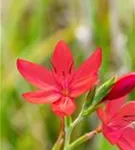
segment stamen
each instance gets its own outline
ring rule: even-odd
[[[65,72],[63,70],[62,73],[63,77],[65,77]]]
[[[72,70],[74,62],[72,60],[71,66],[70,64],[69,72],[68,70],[69,74],[70,74]]]
[[[61,91],[64,96],[68,96],[69,94],[69,90],[68,89],[64,89]]]
[[[135,121],[133,121],[132,124],[132,128],[135,129]]]
[[[135,121],[132,122],[125,127],[125,128],[129,127],[130,128],[135,129]]]
[[[124,115],[123,118],[124,121],[129,121],[130,122],[135,121],[135,115],[133,114],[129,114],[131,115]]]
[[[51,63],[52,67],[55,73],[57,73],[56,67],[54,66],[52,62]]]

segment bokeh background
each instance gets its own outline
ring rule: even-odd
[[[5,0],[0,2],[2,20],[0,28],[1,28],[1,77],[2,89],[0,119],[1,117],[1,146],[2,150],[50,150],[56,139],[59,131],[59,119],[52,113],[49,105],[32,105],[22,99],[21,94],[27,91],[34,90],[34,87],[27,83],[18,72],[16,68],[16,58],[23,58],[31,61],[45,65],[50,67],[50,60],[52,52],[56,43],[61,39],[65,40],[69,45],[72,51],[77,67],[85,59],[100,45],[103,49],[103,61],[100,73],[101,83],[115,74],[120,75],[131,71],[135,71],[135,0]],[[77,148],[79,150],[87,150],[91,149],[96,150],[117,150],[116,146],[111,146],[101,135],[97,135],[93,140]],[[79,125],[73,133],[73,139],[94,128],[98,125],[98,121],[97,117],[94,113],[89,119]],[[77,100],[78,110],[79,110],[84,97],[84,95]],[[135,99],[134,91],[130,96],[130,98]],[[77,115],[78,111],[74,114],[73,118]]]

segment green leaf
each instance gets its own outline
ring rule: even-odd
[[[98,90],[97,89],[96,94],[93,101],[93,104],[97,104],[101,101],[102,101],[105,96],[109,93],[115,83],[117,79],[117,76],[113,76],[113,77],[100,86]]]
[[[84,103],[83,105],[83,109],[87,109],[92,103],[95,95],[96,90],[96,86],[94,86],[88,93]]]

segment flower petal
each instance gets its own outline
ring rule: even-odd
[[[98,72],[99,68],[101,64],[102,58],[101,48],[99,48],[85,61],[77,71],[75,75],[75,77],[76,79],[85,77],[90,75],[90,74]]]
[[[108,113],[106,112],[108,116],[109,120],[108,118],[109,126],[112,128],[116,128],[114,129],[121,130],[123,133],[125,129],[129,127],[132,127],[132,122],[134,122],[135,120],[135,102],[130,102],[124,105],[118,110],[116,111],[118,112],[114,115],[112,116],[114,117],[110,117]],[[116,106],[116,110],[117,108]],[[115,108],[114,106],[113,107]]]
[[[120,138],[117,144],[121,150],[135,150],[135,129],[129,128],[127,129],[123,132],[123,136]]]
[[[47,92],[42,90],[38,91],[25,93],[22,95],[24,99],[26,99],[28,102],[37,104],[48,103],[52,103],[56,101],[60,98],[60,95],[57,93],[51,91]]]
[[[107,140],[112,144],[116,144],[121,136],[122,134],[122,130],[121,129],[109,127],[109,125],[103,124],[103,133]]]
[[[117,99],[126,95],[132,91],[135,87],[135,72],[134,72],[132,73],[131,73],[127,75],[124,76],[117,81],[110,92],[109,93],[109,94],[104,98],[108,100]]]
[[[110,114],[112,115],[112,111],[107,111],[106,112],[106,116],[107,114],[109,118],[110,116],[110,119],[109,119],[107,124],[104,123],[103,126],[103,132],[105,137],[109,140],[111,144],[116,144],[117,142],[119,143],[120,138],[125,134],[125,130],[126,132],[128,128],[134,129],[135,115],[135,102],[132,101],[128,103],[122,106],[123,107],[117,107],[117,104],[116,107],[117,113],[115,113],[115,116],[113,112],[113,116],[111,119]],[[123,103],[123,99],[119,99],[118,103],[121,102],[119,103]],[[115,109],[114,104],[114,106],[110,105],[110,107],[107,108],[107,110],[110,110],[108,109],[112,107],[111,106]],[[100,117],[101,119],[103,118],[101,117]],[[122,104],[118,104],[120,105]],[[119,108],[119,110],[117,109]]]
[[[53,85],[54,83],[53,84],[53,79],[50,71],[45,68],[41,66],[25,60],[19,59],[17,61],[17,67],[22,76],[29,82],[34,85],[38,87],[47,91],[51,89],[54,89]]]
[[[111,120],[113,116],[115,116],[119,111],[122,105],[123,105],[126,98],[127,97],[124,97],[117,99],[113,101],[108,101],[107,105],[106,106],[106,110],[105,111],[107,115],[109,120]]]
[[[79,80],[77,80],[73,81],[70,88],[71,88],[70,96],[72,97],[76,97],[90,90],[94,85],[95,83],[96,85],[97,79],[98,78],[96,73],[94,74],[92,74],[83,78],[82,78]]]
[[[52,63],[54,68],[56,72],[62,74],[66,74],[64,75],[71,73],[73,69],[73,60],[72,55],[68,47],[64,41],[59,41],[55,48],[55,50],[52,57]]]
[[[121,109],[120,108],[116,117],[115,115],[115,120],[121,119],[122,120],[128,124],[133,121],[135,121],[135,101],[131,101],[127,103],[122,106]],[[121,123],[122,125],[122,122]]]
[[[56,115],[60,116],[61,117],[68,116],[72,114],[75,110],[76,108],[76,104],[75,106],[74,100],[68,97],[63,97],[57,101],[53,103],[52,104],[52,109]]]
[[[106,124],[107,122],[107,117],[108,117],[104,110],[102,109],[104,108],[99,108],[97,111],[98,116],[102,122]]]

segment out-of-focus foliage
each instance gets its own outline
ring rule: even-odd
[[[115,74],[119,75],[131,71],[135,71],[135,27],[134,22],[135,15],[134,0],[127,1],[127,0],[73,0],[4,0],[1,5],[2,11],[1,37],[2,41],[1,61],[2,81],[2,93],[0,117],[1,119],[1,142],[2,150],[27,150],[31,149],[36,150],[49,150],[55,141],[57,137],[59,129],[59,120],[51,111],[49,105],[33,105],[28,103],[21,98],[21,94],[24,92],[33,90],[34,88],[25,81],[19,74],[16,68],[16,60],[18,57],[27,59],[50,67],[50,60],[51,54],[56,43],[61,39],[65,40],[71,47],[77,66],[98,46],[103,47],[103,62],[100,75],[101,79],[101,82],[104,81]],[[86,150],[90,149],[97,150],[117,150],[117,148],[111,145],[100,135],[94,138],[94,139],[79,147],[78,150]],[[97,126],[98,124],[96,115],[93,116],[77,127],[73,135],[73,138],[80,136],[83,133],[89,131]],[[79,110],[84,97],[84,96],[83,96],[77,100]],[[135,93],[130,96],[135,99]],[[74,117],[79,112],[77,111]]]

